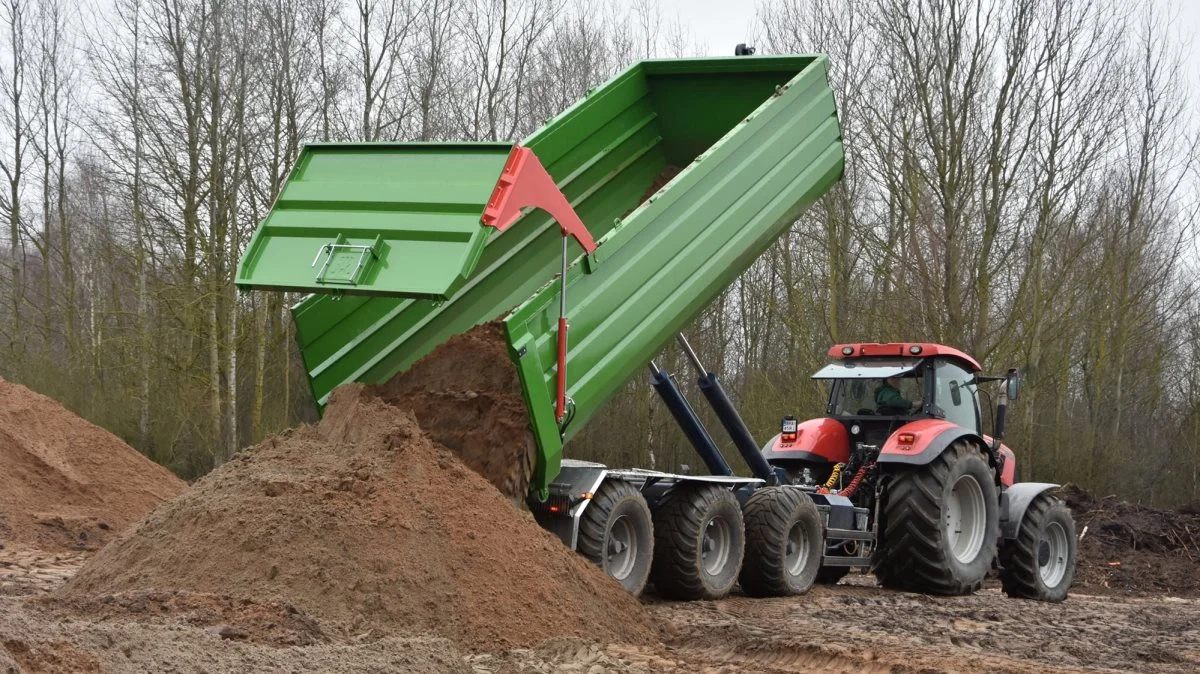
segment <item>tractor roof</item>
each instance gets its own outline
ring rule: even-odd
[[[973,371],[977,372],[982,371],[980,364],[973,358],[960,350],[943,345],[928,343],[858,343],[854,344],[838,344],[831,347],[828,353],[830,357],[842,360],[867,357],[924,357],[945,356],[958,359]]]

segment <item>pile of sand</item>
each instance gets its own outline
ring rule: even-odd
[[[499,336],[495,326],[486,326],[448,343],[400,378],[376,390],[353,385],[337,389],[319,425],[290,430],[238,455],[96,555],[59,594],[67,600],[132,591],[188,591],[275,602],[317,617],[340,636],[434,634],[473,651],[534,645],[552,636],[572,635],[602,642],[647,643],[657,636],[640,603],[598,569],[570,551],[436,440],[457,445],[486,472],[509,468],[506,461],[527,459],[525,406],[511,406],[512,367],[506,354],[487,345]],[[413,403],[418,413],[386,403],[380,396]],[[428,433],[418,423],[422,418],[431,425]]]
[[[71,413],[55,401],[21,386],[0,379],[0,544],[14,543],[44,550],[95,549],[163,501],[181,492],[187,485],[164,468],[147,459],[117,437]]]
[[[1129,595],[1166,594],[1180,596],[1200,596],[1200,513],[1193,508],[1170,511],[1132,504],[1113,497],[1096,498],[1074,485],[1067,485],[1058,493],[1072,509],[1078,533],[1087,530],[1080,544],[1074,588],[1081,591]]]
[[[412,411],[421,427],[434,442],[454,451],[465,464],[493,483],[503,493],[518,504],[526,496],[536,449],[518,376],[509,354],[502,324],[494,321],[452,338],[410,368],[383,385],[369,388],[366,394],[378,397],[395,407]],[[337,414],[337,410],[327,410],[326,415]]]

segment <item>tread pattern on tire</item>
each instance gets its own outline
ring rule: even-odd
[[[614,509],[626,500],[635,500],[640,502],[646,525],[652,526],[651,512],[644,498],[638,489],[630,483],[620,479],[609,479],[602,484],[581,516],[577,544],[577,552],[593,563],[603,568],[604,539],[607,523]],[[649,569],[632,586],[625,587],[636,596],[641,594],[649,577]],[[647,537],[649,545],[644,554],[652,559],[654,538],[652,531]]]
[[[956,563],[942,546],[941,504],[943,487],[947,481],[955,464],[973,457],[987,465],[979,451],[961,439],[927,465],[904,469],[896,473],[887,488],[881,528],[884,532],[883,541],[873,555],[872,568],[881,584],[889,588],[943,595],[969,594],[981,588],[986,571],[977,578],[963,578],[954,572]],[[982,484],[985,503],[991,507],[992,516],[984,519],[993,523],[993,535],[985,534],[980,556],[985,557],[989,568],[997,552],[999,498],[989,499],[989,490],[994,497],[994,483]]]
[[[782,487],[764,487],[757,489],[742,508],[746,531],[745,554],[739,580],[743,591],[751,597],[786,596],[800,594],[808,590],[808,586],[798,590],[788,583],[785,569],[787,537],[798,509],[811,509],[811,514],[803,514],[817,524],[818,539],[810,542],[810,555],[818,555],[817,565],[824,546],[820,535],[820,517],[811,500],[798,489]]]
[[[745,534],[740,507],[736,498],[729,490],[719,486],[680,487],[667,493],[653,511],[655,550],[650,576],[658,594],[664,597],[683,600],[716,599],[725,595],[736,581],[741,564]],[[713,588],[706,581],[698,566],[699,554],[695,546],[701,535],[699,529],[705,514],[722,503],[734,516],[735,535],[729,563],[735,568],[727,588]]]
[[[1000,548],[1001,578],[1002,590],[1010,597],[1052,602],[1064,601],[1073,580],[1077,555],[1074,521],[1069,509],[1062,501],[1042,492],[1031,501],[1022,519],[1017,539],[1008,542]],[[1071,547],[1068,558],[1069,564],[1061,584],[1055,588],[1048,588],[1041,579],[1038,559],[1039,534],[1045,523],[1055,517],[1065,517],[1067,540]]]

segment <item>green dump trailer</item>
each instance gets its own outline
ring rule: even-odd
[[[655,60],[640,62],[589,94],[521,143],[336,143],[305,146],[268,217],[260,224],[238,268],[238,287],[312,293],[292,309],[301,352],[317,404],[324,405],[334,388],[348,382],[383,383],[450,338],[484,322],[501,318],[521,381],[538,450],[529,503],[539,521],[635,593],[651,578],[661,594],[685,598],[720,597],[738,580],[762,594],[786,594],[806,590],[820,562],[821,529],[791,527],[768,545],[745,534],[754,518],[786,511],[793,522],[817,521],[812,502],[788,491],[749,500],[744,518],[739,501],[770,477],[688,476],[563,460],[563,447],[619,389],[841,177],[845,160],[835,104],[823,55]],[[777,554],[782,544],[787,563],[767,564],[754,556]]]

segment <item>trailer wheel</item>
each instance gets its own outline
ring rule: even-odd
[[[894,472],[886,489],[882,520],[883,539],[871,562],[877,577],[885,587],[944,595],[968,594],[980,588],[995,556],[999,534],[999,503],[993,474],[981,453],[968,442],[957,441],[928,465],[902,468]]]
[[[763,487],[754,492],[743,508],[746,536],[744,559],[739,579],[743,592],[753,597],[798,595],[808,591],[818,573],[824,548],[820,516],[812,500],[798,489],[783,487]]]
[[[1076,529],[1070,510],[1061,500],[1044,493],[1038,495],[1029,505],[1020,523],[1017,538],[1007,542],[1000,548],[1001,580],[1003,590],[1008,596],[1051,602],[1061,602],[1066,598],[1074,577],[1077,553]]]
[[[653,554],[654,539],[651,513],[644,497],[633,484],[617,479],[609,479],[601,485],[581,515],[577,548],[580,554],[600,567],[608,575],[614,578],[628,591],[636,596],[641,594],[648,580]]]
[[[654,511],[655,546],[651,577],[658,593],[667,598],[690,600],[720,598],[728,593],[736,581],[742,563],[745,532],[740,506],[732,492],[720,486],[700,485],[681,487],[667,493]]]

